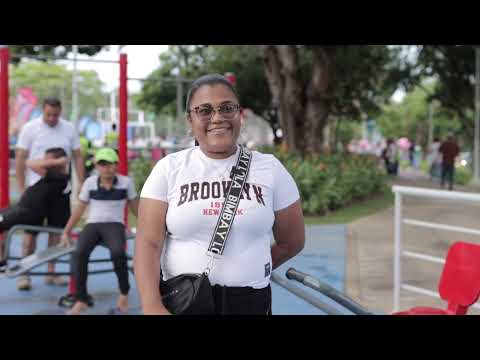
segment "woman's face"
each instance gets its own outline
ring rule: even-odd
[[[235,95],[229,88],[222,84],[205,85],[197,89],[191,100],[190,107],[191,112],[189,116],[193,134],[198,141],[200,148],[209,156],[213,158],[225,158],[233,154],[236,150],[236,142],[240,133],[241,117],[238,101]]]

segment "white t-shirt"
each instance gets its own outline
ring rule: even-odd
[[[72,124],[61,118],[55,127],[50,127],[44,122],[42,116],[30,121],[23,126],[16,145],[17,148],[23,149],[29,151],[28,159],[34,160],[43,158],[46,150],[57,147],[63,148],[70,159],[72,151],[80,149],[80,144],[79,135]],[[42,177],[28,168],[26,170],[26,186],[28,187],[34,184]]]
[[[84,202],[89,204],[88,214],[86,223],[107,223],[114,222],[124,224],[124,212],[126,201],[135,199],[136,195],[133,183],[130,177],[117,174],[114,184],[110,190],[103,189],[100,185],[100,180],[98,175],[94,175],[86,179],[79,194],[79,199]]]
[[[165,156],[156,164],[145,183],[140,197],[159,200],[169,203],[166,218],[167,233],[161,260],[163,276],[165,280],[184,273],[202,273],[210,258],[206,253],[213,234],[224,199],[224,192],[228,184],[230,170],[236,163],[239,151],[227,159],[216,160],[208,157],[197,146]],[[298,189],[292,177],[281,163],[272,155],[252,151],[252,162],[247,180],[223,255],[215,264],[209,276],[211,283],[228,286],[250,286],[254,288],[264,288],[269,284],[272,265],[270,248],[274,221],[274,212],[290,206],[300,198]],[[221,181],[221,175],[226,175],[225,180]]]

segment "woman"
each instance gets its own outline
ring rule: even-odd
[[[164,281],[181,274],[203,272],[210,259],[206,253],[222,206],[232,167],[236,164],[239,152],[238,139],[243,118],[236,90],[226,78],[220,75],[205,75],[193,83],[187,96],[187,120],[199,145],[164,157],[154,167],[141,192],[134,262],[135,274],[144,314],[169,314],[162,302],[159,287],[161,269]],[[215,314],[271,314],[270,272],[303,250],[305,238],[303,215],[297,187],[292,177],[274,156],[253,152],[251,167],[222,258],[217,260],[209,275],[215,302]],[[271,246],[272,229],[276,244]]]

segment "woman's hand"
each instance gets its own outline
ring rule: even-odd
[[[143,307],[143,311],[144,315],[173,315],[161,304],[157,305],[151,306],[145,306]]]

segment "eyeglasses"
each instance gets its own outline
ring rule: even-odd
[[[201,105],[187,111],[188,115],[194,112],[199,120],[206,122],[210,121],[213,117],[215,112],[217,112],[224,119],[228,120],[232,120],[236,115],[240,109],[240,105],[233,103],[225,103],[220,105],[216,110],[212,105],[208,104]]]

